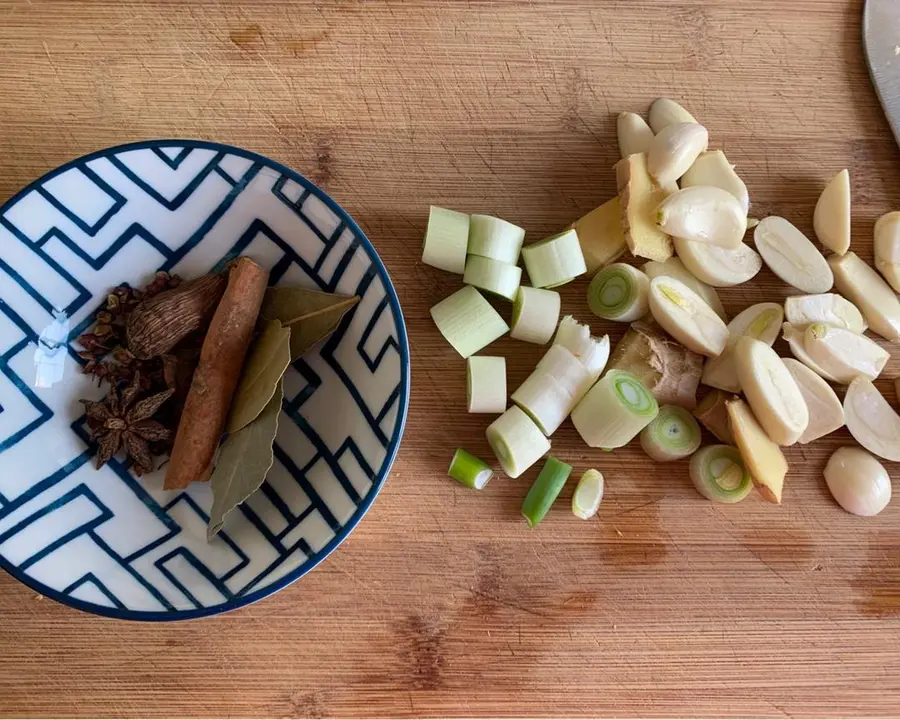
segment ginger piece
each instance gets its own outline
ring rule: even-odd
[[[638,321],[631,324],[630,329],[616,346],[608,364],[609,368],[627,371],[639,379],[660,404],[673,404],[691,410],[696,406],[696,394],[703,362],[702,356],[687,349],[647,323]]]
[[[627,247],[622,225],[622,212],[619,197],[616,196],[573,223],[570,227],[576,231],[581,247],[588,273],[592,274],[616,260],[626,251]]]
[[[659,186],[651,179],[647,167],[647,153],[632,154],[615,165],[621,208],[621,218],[624,237],[629,250],[636,256],[664,262],[674,254],[672,239],[656,225],[656,208],[670,193]]]
[[[771,440],[762,428],[748,405],[743,400],[736,399],[725,402],[735,440],[742,458],[759,492],[766,501],[780,505],[782,495],[784,480],[788,467],[785,457],[779,446]]]
[[[717,389],[707,394],[692,412],[698,421],[720,441],[729,445],[735,445],[735,439],[731,430],[729,417],[726,405],[727,401],[735,399],[735,395]]]

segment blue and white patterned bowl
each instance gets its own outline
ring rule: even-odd
[[[331,198],[297,173],[258,155],[232,147],[193,141],[154,141],[109,149],[67,164],[32,184],[0,209],[0,566],[39,593],[80,609],[124,619],[161,620],[196,618],[238,608],[279,590],[309,571],[347,537],[379,493],[398,449],[408,406],[409,358],[405,328],[398,300],[385,268],[360,228]],[[271,268],[272,280],[362,297],[331,337],[287,370],[282,418],[275,446],[276,461],[262,489],[229,518],[219,538],[208,544],[205,535],[211,495],[207,484],[173,492],[162,490],[162,472],[136,479],[118,459],[97,472],[88,444],[80,398],[99,398],[106,392],[82,374],[71,342],[86,328],[111,287],[124,282],[140,287],[160,268],[192,278],[241,253]]]

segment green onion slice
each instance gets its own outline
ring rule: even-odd
[[[493,471],[485,462],[463,449],[459,448],[455,452],[448,471],[449,476],[469,488],[480,490],[484,488],[493,475]]]
[[[673,405],[661,406],[657,416],[642,430],[640,438],[641,446],[649,457],[659,462],[666,462],[680,459],[690,456],[701,446],[701,431],[696,419],[686,409]]]
[[[572,498],[572,511],[576,517],[586,520],[596,515],[602,500],[604,491],[604,478],[601,472],[594,469],[586,470],[580,479]]]
[[[549,288],[560,286],[586,272],[586,266],[576,231],[571,229],[524,247],[522,254],[531,283],[534,287]]]
[[[712,445],[698,450],[690,460],[690,476],[698,492],[709,500],[725,503],[735,503],[741,501],[752,491],[753,482],[737,448],[726,445]]]
[[[466,261],[463,282],[502,298],[512,301],[516,296],[521,280],[522,271],[519,267],[489,258],[475,255],[469,255]]]
[[[571,466],[552,457],[548,457],[541,471],[527,494],[522,506],[522,514],[526,519],[530,527],[535,527],[546,515],[562,490],[572,470]]]
[[[657,401],[637,378],[629,373],[619,370],[611,370],[595,384],[574,409],[571,415],[573,423],[587,445],[609,450],[626,445],[659,414]]]
[[[430,313],[438,329],[445,338],[464,359],[480,350],[507,332],[509,328],[501,316],[474,287],[466,286],[432,307]]]
[[[604,319],[623,322],[632,322],[645,316],[649,311],[649,294],[650,280],[642,271],[623,263],[614,263],[599,271],[588,286],[587,298],[590,309],[596,315]]]
[[[431,206],[428,223],[424,239],[422,261],[426,264],[452,273],[463,274],[465,267],[470,224],[469,215],[440,207]]]
[[[490,258],[509,265],[516,265],[518,261],[525,234],[523,229],[504,220],[486,215],[472,214],[468,231],[468,254]]]

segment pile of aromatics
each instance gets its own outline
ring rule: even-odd
[[[841,447],[829,459],[823,475],[834,498],[845,510],[858,515],[877,515],[892,496],[888,473],[877,458],[900,462],[900,417],[873,384],[891,355],[865,331],[894,342],[900,336],[900,211],[884,215],[874,229],[875,270],[850,250],[850,176],[843,170],[826,185],[815,208],[812,226],[827,255],[783,217],[749,218],[749,190],[721,150],[710,149],[708,131],[677,102],[661,98],[651,105],[648,122],[635,113],[622,113],[616,122],[621,159],[615,167],[618,195],[551,237],[526,245],[524,229],[502,219],[432,207],[424,240],[423,263],[462,276],[463,287],[431,308],[431,315],[439,331],[467,363],[467,411],[497,415],[485,433],[503,473],[514,479],[540,461],[544,464],[523,503],[522,513],[532,527],[547,514],[574,468],[551,454],[551,436],[568,417],[587,446],[611,452],[637,438],[649,459],[660,463],[689,458],[690,477],[699,493],[713,502],[736,503],[756,487],[763,499],[779,505],[789,467],[781,447],[811,443],[845,425],[861,447]],[[764,264],[794,290],[789,297],[751,305],[729,321],[716,289],[751,282]],[[504,357],[477,354],[507,332],[516,340],[550,346],[529,377],[508,395]],[[562,313],[558,287],[588,274],[585,308],[601,319],[621,323],[627,330],[613,349],[608,336],[594,338],[588,325]],[[459,448],[452,459],[448,475],[467,486],[481,491],[494,474],[489,464]],[[581,519],[595,515],[603,496],[603,474],[591,468],[582,474],[573,496],[573,513]],[[509,324],[484,294],[513,304]],[[772,347],[781,333],[795,357],[781,358]],[[702,447],[700,423],[721,443]],[[842,402],[832,386],[847,388]],[[524,284],[520,257],[531,286]],[[698,404],[699,386],[709,387]]]
[[[273,447],[283,400],[283,375],[290,364],[335,330],[344,315],[359,299],[290,286],[268,287],[269,272],[247,257],[239,257],[224,270],[187,281],[162,272],[141,292],[120,285],[109,294],[90,331],[79,337],[85,372],[110,385],[102,401],[84,401],[88,431],[96,444],[98,469],[121,451],[137,476],[154,471],[154,456],[169,456],[163,489],[179,491],[193,482],[210,482],[213,498],[207,535],[211,540],[223,526],[227,515],[260,488],[274,460]]]

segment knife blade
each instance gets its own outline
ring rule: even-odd
[[[898,144],[900,144],[900,3],[896,0],[866,0],[863,19],[863,44],[870,73],[877,93]]]

